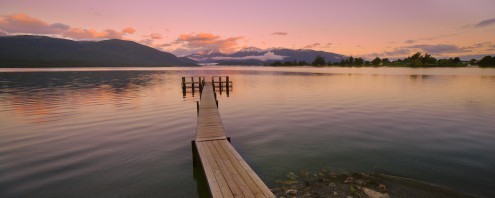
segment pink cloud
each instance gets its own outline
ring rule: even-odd
[[[144,39],[138,41],[139,43],[150,46],[155,48],[162,49],[160,48],[165,47],[164,44],[159,44],[153,43],[157,40],[159,40],[163,38],[163,36],[161,34],[157,33],[151,33],[153,34],[145,35],[143,37]]]
[[[69,30],[62,32],[61,36],[76,39],[102,39],[106,38],[117,39],[121,39],[126,33],[122,31],[117,31],[112,29],[108,29],[103,31],[99,31],[92,29],[74,28],[69,29]]]
[[[122,32],[128,34],[132,34],[136,32],[136,30],[135,29],[130,27],[127,27],[123,29]]]
[[[10,33],[22,33],[43,34],[56,34],[69,28],[69,26],[64,24],[59,23],[49,24],[41,20],[34,18],[22,13],[17,14],[2,16],[0,18],[0,29],[1,29]]]
[[[273,32],[272,35],[283,36],[285,36],[289,34],[286,32]]]
[[[150,38],[153,40],[158,40],[163,38],[163,36],[161,34],[157,33],[152,33],[151,35],[150,33]]]
[[[27,15],[22,13],[10,15],[0,17],[0,29],[1,29],[12,34],[46,34],[63,36],[63,37],[75,39],[97,39],[114,38],[121,39],[125,35],[134,33],[136,31],[134,28],[128,27],[124,28],[121,32],[113,29],[107,29],[102,31],[98,31],[93,29],[80,28],[76,27],[71,27],[68,25],[60,23],[55,23],[51,24],[36,18]]]
[[[222,38],[221,36],[208,33],[198,33],[196,34],[192,33],[190,34],[181,34],[175,42],[177,44],[182,44],[184,48],[195,49],[214,49],[218,50],[222,52],[229,53],[235,51],[239,46],[238,41],[244,38],[240,36],[236,37],[232,37]]]
[[[314,44],[310,44],[303,47],[304,48],[311,49],[317,47],[318,47],[322,44],[320,43],[312,43]]]

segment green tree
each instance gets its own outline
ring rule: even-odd
[[[312,65],[315,66],[322,66],[326,65],[326,63],[325,58],[319,55],[317,55],[317,56],[313,62]]]
[[[461,61],[459,57],[455,57],[453,60],[454,65],[455,64],[457,64],[461,63]]]
[[[351,55],[348,59],[348,60],[347,64],[350,65],[354,65],[354,59]]]
[[[389,58],[386,58],[382,59],[383,66],[384,65],[390,65],[391,61],[390,62]]]
[[[476,65],[477,64],[477,60],[475,59],[471,59],[469,62],[470,65]]]
[[[382,60],[378,57],[376,57],[373,61],[372,59],[372,63],[375,67],[376,66],[380,65],[381,61]]]
[[[418,52],[412,56],[405,59],[405,61],[409,63],[410,66],[415,67],[419,67],[423,66],[423,62],[422,61],[423,57],[421,53],[419,52]]]
[[[426,53],[424,56],[420,56],[421,61],[423,66],[435,65],[437,64],[437,60],[429,54]]]
[[[276,61],[271,64],[273,66],[282,66],[282,62],[280,61]]]
[[[478,63],[479,66],[482,67],[495,67],[495,57],[490,56],[486,56],[482,58]]]
[[[355,58],[354,61],[354,65],[358,66],[362,66],[364,63],[364,59],[360,57],[359,58]]]

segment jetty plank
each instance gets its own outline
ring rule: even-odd
[[[213,87],[211,83],[206,83],[203,88],[198,115],[195,142],[197,152],[205,174],[212,197],[238,197],[242,198],[261,197],[275,197],[274,195],[266,185],[251,168],[234,148],[227,139],[219,112],[216,103]]]

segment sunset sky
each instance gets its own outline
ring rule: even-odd
[[[0,0],[0,31],[9,34],[40,34],[79,40],[97,40],[115,38],[131,40],[181,56],[203,49],[218,49],[223,52],[228,53],[250,46],[261,48],[279,47],[297,49],[310,49],[327,51],[348,55],[368,57],[404,57],[419,51],[428,52],[437,56],[446,57],[485,54],[495,54],[495,0],[334,0],[308,1],[286,0],[261,0],[239,1],[214,0],[210,1],[194,1],[184,0],[170,1],[88,0],[82,1],[60,0]]]

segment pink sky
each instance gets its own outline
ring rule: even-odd
[[[371,57],[403,57],[418,51],[428,52],[440,56],[453,56],[495,53],[495,0],[370,0],[308,1],[286,0],[226,1],[221,0],[203,1],[161,1],[143,0],[139,1],[117,0],[96,1],[92,0],[79,1],[57,0],[0,0],[0,30],[10,34],[42,34],[79,40],[118,38],[131,40],[180,55],[203,49],[218,49],[224,52],[232,52],[248,46],[263,48],[281,47],[294,49],[305,48],[328,51],[347,55]]]

